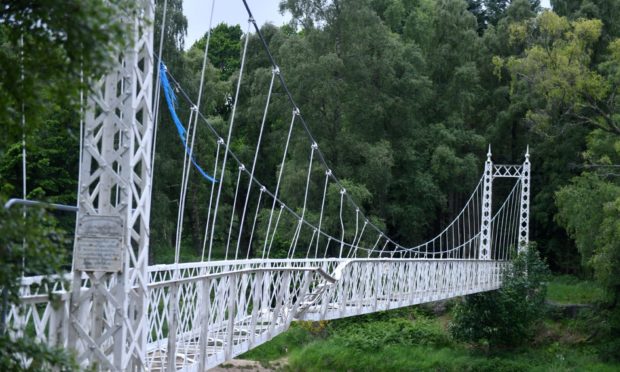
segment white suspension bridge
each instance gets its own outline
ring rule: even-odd
[[[220,135],[201,112],[200,104],[208,62],[209,32],[198,94],[195,104],[156,57],[162,55],[163,39],[159,41],[159,54],[154,53],[153,28],[154,4],[148,0],[140,2],[141,12],[128,23],[133,42],[122,55],[122,63],[99,81],[88,100],[82,133],[78,199],[77,214],[72,272],[65,274],[66,281],[46,282],[42,276],[22,278],[21,306],[10,309],[5,320],[14,338],[29,332],[42,342],[75,351],[79,364],[105,370],[200,371],[211,368],[265,342],[286,330],[293,321],[334,319],[380,311],[497,289],[516,251],[525,249],[528,241],[530,161],[527,151],[522,165],[493,165],[489,148],[482,177],[457,217],[434,238],[420,245],[407,248],[394,241],[368,219],[329,167],[293,97],[245,0],[249,22],[241,53],[242,59],[226,135]],[[168,105],[185,146],[174,263],[149,266],[149,229],[157,118],[160,103]],[[272,66],[263,114],[256,121],[257,141],[251,165],[247,166],[231,151],[239,95],[243,82],[250,26],[262,44]],[[288,133],[272,190],[254,176],[257,163],[275,86],[285,92],[290,108]],[[180,262],[182,230],[190,169],[196,168],[202,177],[192,182],[210,182],[202,259],[198,262]],[[291,206],[280,194],[290,155],[289,145],[293,136],[304,137],[308,152],[303,203]],[[211,176],[197,166],[201,159],[194,151],[197,126],[208,127],[214,146]],[[512,178],[514,186],[499,208],[492,210],[493,179]],[[175,89],[191,108],[187,127],[182,124],[175,111]],[[281,236],[289,247],[284,258],[276,258],[272,244]],[[328,210],[336,211],[337,233],[323,225]],[[321,200],[320,208],[309,218],[309,199]],[[167,9],[165,0],[160,35],[164,35]],[[334,187],[338,192],[335,202],[327,196]],[[14,199],[5,206],[31,203]],[[223,259],[215,259],[216,250],[225,252]],[[244,230],[249,233],[249,239],[241,239]],[[222,230],[225,239],[214,238]]]

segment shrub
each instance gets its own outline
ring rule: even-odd
[[[546,292],[545,282],[548,275],[547,265],[541,260],[535,247],[531,246],[524,252],[519,254],[513,262],[511,268],[504,273],[503,284],[499,290],[471,295],[454,308],[454,318],[449,327],[450,332],[456,340],[481,344],[487,344],[491,347],[512,347],[520,345],[532,337],[534,329],[534,325],[544,317],[544,303]]]

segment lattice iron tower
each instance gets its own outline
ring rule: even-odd
[[[488,260],[492,259],[491,254],[492,230],[492,200],[493,180],[497,178],[517,178],[520,184],[518,240],[516,249],[520,252],[527,248],[529,241],[529,235],[530,175],[531,167],[529,149],[529,145],[526,150],[524,163],[520,165],[498,165],[493,163],[492,158],[491,147],[489,146],[483,177],[483,191],[481,211],[481,234],[478,254],[478,258],[482,260]]]
[[[492,154],[490,144],[489,146],[483,177],[483,185],[481,219],[481,232],[479,254],[479,259],[488,260],[491,258],[491,247],[492,231],[491,227],[492,217],[492,194],[493,172],[493,163],[491,158]]]
[[[80,160],[79,211],[77,216],[73,263],[73,281],[69,311],[68,346],[76,351],[80,365],[96,366],[105,370],[141,370],[146,368],[147,301],[149,226],[152,178],[151,160],[153,141],[153,21],[154,4],[152,0],[140,0],[133,13],[123,16],[127,29],[128,45],[118,56],[118,64],[98,82],[88,100],[84,123],[83,154]]]

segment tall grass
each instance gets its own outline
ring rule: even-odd
[[[548,283],[547,290],[547,299],[556,302],[565,304],[569,303],[580,304],[592,304],[601,302],[606,299],[604,289],[597,284],[596,282],[587,280],[581,280],[573,276],[567,275],[562,275],[560,276],[553,276]]]

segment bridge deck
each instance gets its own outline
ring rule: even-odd
[[[287,329],[294,320],[328,320],[399,308],[498,288],[501,284],[502,271],[510,264],[506,261],[402,259],[327,259],[281,260],[272,259],[192,263],[175,265],[158,265],[149,267],[148,325],[149,333],[146,341],[147,369],[162,372],[173,358],[177,369],[184,370],[202,370],[213,367],[270,340]],[[53,302],[43,293],[42,278],[24,278],[22,290],[23,306],[9,312],[8,323],[20,332],[34,332],[38,339],[53,345],[67,346],[69,294],[64,287],[55,288],[56,297]],[[92,290],[89,277],[83,276],[81,294],[88,295]],[[81,326],[97,324],[89,317],[91,312],[84,312]],[[114,308],[106,308],[104,314],[114,314]],[[89,347],[80,343],[77,347]]]

